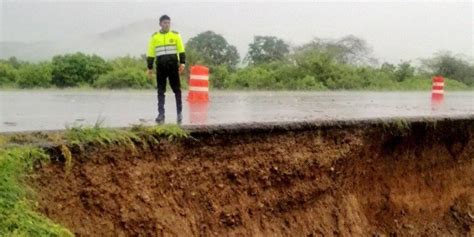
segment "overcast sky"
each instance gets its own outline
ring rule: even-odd
[[[474,57],[474,4],[470,1],[343,1],[278,2],[266,1],[251,2],[247,1],[219,2],[200,1],[186,2],[167,1],[163,2],[129,1],[12,1],[0,0],[1,27],[0,41],[17,41],[26,42],[67,40],[96,34],[136,22],[157,18],[165,13],[171,16],[173,28],[181,33],[185,39],[193,36],[185,33],[212,30],[222,34],[244,54],[248,44],[255,35],[272,35],[280,37],[293,45],[305,43],[315,37],[324,38],[336,38],[351,34],[365,39],[373,48],[375,57],[382,61],[398,62],[403,59],[408,60],[431,56],[436,51],[447,50],[470,57]],[[151,34],[157,29],[150,29]]]

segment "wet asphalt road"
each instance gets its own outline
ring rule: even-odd
[[[433,105],[430,92],[239,92],[215,91],[210,94],[211,102],[198,104],[185,102],[187,93],[183,93],[184,106],[183,111],[184,119],[182,124],[219,124],[261,122],[280,122],[310,120],[342,120],[372,118],[402,117],[444,117],[474,114],[474,92],[446,92],[442,104]],[[156,116],[156,92],[152,91],[47,91],[0,91],[0,132],[8,132],[38,130],[50,130],[63,129],[68,126],[92,125],[99,121],[103,126],[118,127],[129,126],[135,124],[153,124]],[[173,94],[168,91],[166,101],[166,123],[176,123],[175,103]]]

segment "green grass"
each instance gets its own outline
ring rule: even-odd
[[[34,200],[34,191],[25,184],[25,179],[29,173],[33,171],[36,165],[49,162],[51,157],[42,149],[34,146],[35,142],[38,142],[40,138],[50,140],[52,139],[44,134],[37,134],[33,137],[26,135],[10,136],[0,136],[0,145],[9,148],[0,148],[0,236],[72,236],[71,232],[65,228],[51,221],[51,220],[35,211],[38,205]],[[53,139],[58,141],[67,142],[67,144],[58,144],[63,155],[66,159],[66,172],[72,168],[73,157],[67,145],[68,144],[77,144],[81,146],[89,143],[104,145],[116,143],[130,144],[134,148],[133,141],[153,140],[157,143],[162,138],[172,140],[190,137],[188,133],[178,126],[174,125],[154,126],[150,127],[140,126],[134,126],[131,130],[103,128],[100,123],[96,123],[96,125],[91,127],[77,127],[67,128],[64,137]]]
[[[141,125],[136,125],[132,127],[131,131],[138,136],[146,139],[155,143],[158,143],[157,138],[167,138],[168,140],[172,140],[188,138],[190,136],[187,132],[177,125],[160,125],[148,127]]]
[[[0,147],[1,147],[7,144],[9,140],[10,139],[6,136],[2,135],[0,135]]]
[[[141,125],[135,125],[130,130],[107,128],[103,127],[99,124],[88,127],[73,127],[67,128],[64,135],[66,140],[71,144],[81,145],[90,143],[104,145],[115,143],[133,145],[134,141],[140,141],[144,139],[154,138],[154,140],[161,138],[165,138],[169,140],[188,138],[189,134],[179,126],[175,125],[161,125],[148,127]]]
[[[63,227],[54,223],[46,217],[34,211],[36,205],[32,197],[32,190],[27,187],[24,183],[24,179],[28,173],[32,171],[34,166],[38,162],[49,162],[49,157],[42,149],[26,146],[24,147],[17,147],[0,150],[0,236],[72,236],[72,233]]]
[[[6,135],[0,135],[0,148],[5,147],[22,145],[24,146],[29,145],[48,144],[59,144],[63,142],[63,139],[61,134],[57,132],[53,133],[35,132],[29,133],[20,133],[14,134],[14,133]]]
[[[410,132],[411,128],[410,124],[406,119],[400,118],[396,118],[391,121],[382,121],[382,124],[384,131],[397,136],[404,136],[408,134]]]
[[[105,145],[115,143],[125,144],[126,143],[133,143],[133,140],[139,139],[135,134],[129,131],[125,130],[114,129],[101,127],[99,122],[95,126],[85,127],[80,126],[67,128],[64,135],[66,140],[71,144],[75,144],[79,145],[92,143],[96,144]]]
[[[163,125],[147,127],[140,125],[136,125],[129,129],[114,129],[101,127],[100,123],[90,127],[77,127],[67,128],[67,129],[64,135],[65,139],[69,144],[60,146],[61,151],[66,160],[65,168],[67,173],[72,168],[74,160],[68,146],[69,145],[77,145],[82,149],[84,145],[89,144],[105,145],[118,144],[125,146],[130,149],[132,155],[138,155],[138,150],[136,144],[140,144],[147,148],[151,144],[159,144],[159,139],[164,138],[170,140],[170,141],[189,137],[189,134],[180,127],[176,125]]]

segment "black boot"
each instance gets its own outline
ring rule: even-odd
[[[177,124],[181,124],[182,122],[182,100],[181,93],[180,91],[177,93],[175,93],[176,104],[177,110]]]
[[[157,118],[156,116],[155,122],[159,124],[163,124],[165,122],[165,118],[164,114],[159,114]]]
[[[177,123],[179,126],[182,122],[182,113],[178,113],[177,116]]]
[[[165,111],[164,107],[165,101],[165,97],[164,92],[159,91],[158,94],[158,117],[156,117],[155,122],[159,124],[163,124],[165,120]]]
[[[158,92],[158,113],[159,115],[163,115],[164,117],[165,111],[164,107],[165,103],[165,97],[164,92]]]

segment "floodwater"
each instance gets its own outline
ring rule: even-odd
[[[446,92],[442,103],[432,103],[430,92],[243,92],[211,91],[209,103],[190,103],[186,101],[187,92],[183,93],[183,124],[220,124],[258,122],[317,120],[339,120],[352,119],[423,116],[428,117],[444,117],[470,115],[474,115],[474,92]],[[64,129],[69,126],[93,125],[97,123],[110,127],[122,127],[137,124],[153,124],[157,114],[156,103],[156,91],[81,91],[41,90],[39,91],[0,91],[0,132]],[[175,102],[172,92],[167,92],[166,103],[166,123],[176,123],[176,115]]]

